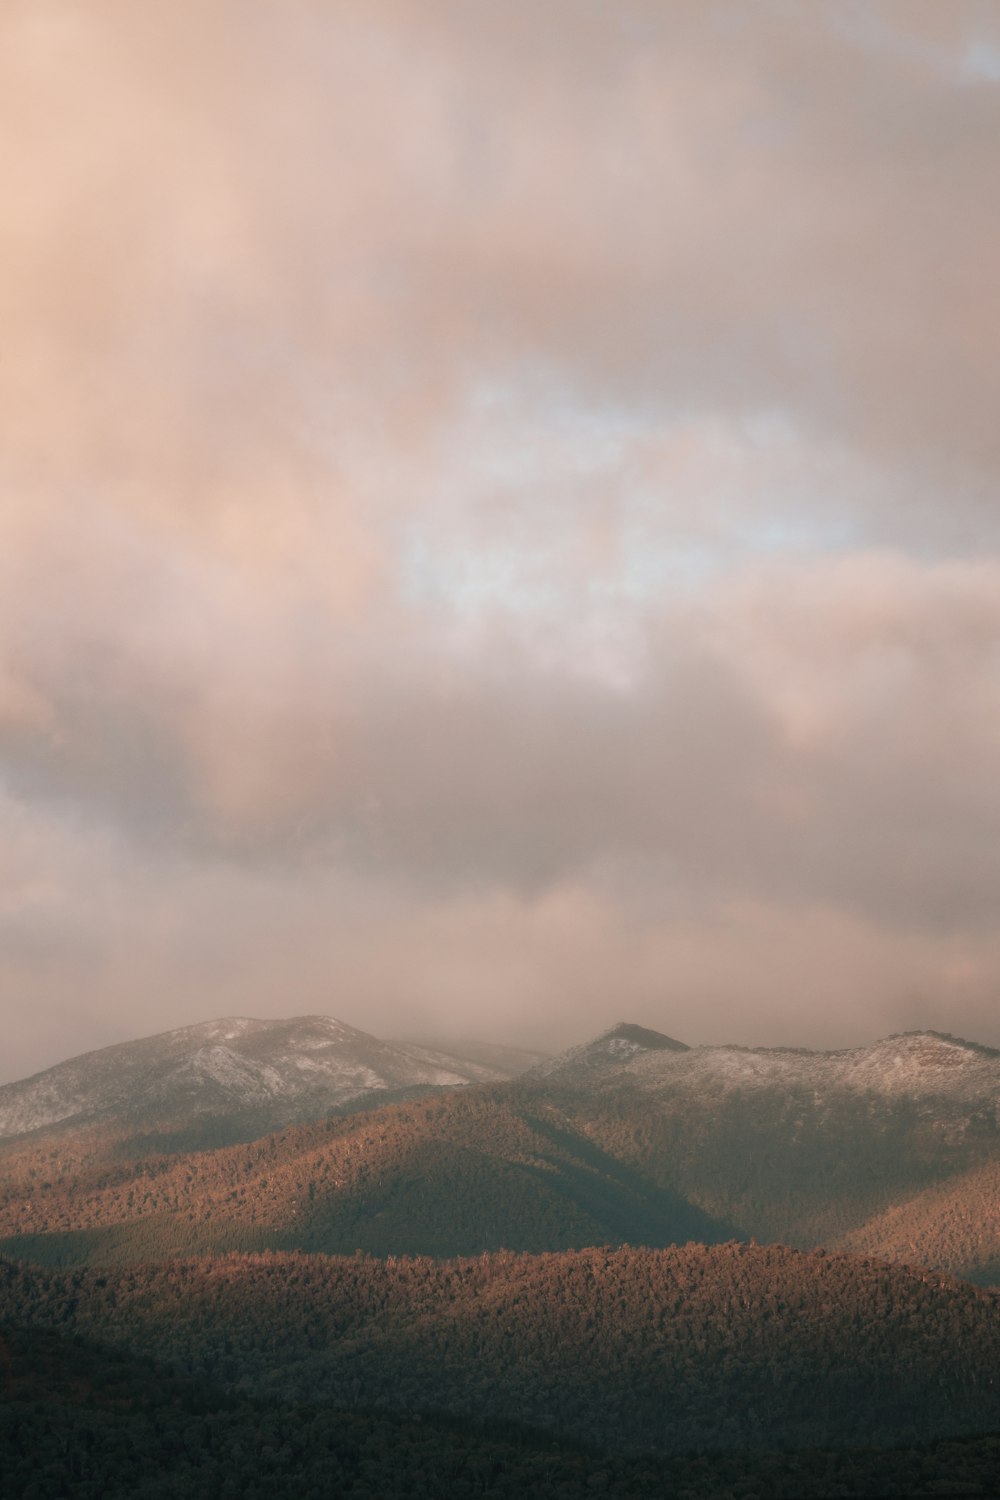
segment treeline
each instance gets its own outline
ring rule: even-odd
[[[948,1278],[843,1256],[728,1243],[655,1251],[626,1248],[531,1256],[511,1253],[453,1261],[274,1254],[169,1262],[134,1268],[48,1272],[18,1262],[0,1265],[0,1312],[17,1322],[115,1343],[128,1352],[144,1351],[191,1377],[243,1395],[408,1415],[446,1412],[463,1420],[539,1425],[579,1440],[636,1451],[886,1445],[1000,1429],[1000,1322],[996,1297]]]

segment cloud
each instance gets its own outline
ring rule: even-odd
[[[746,964],[774,977],[775,1008],[797,1040],[806,957],[850,950],[853,992],[881,998],[887,1020],[924,962],[943,996],[975,1021],[997,970],[989,933],[996,864],[998,545],[996,486],[1000,100],[988,62],[999,28],[977,5],[745,6],[404,4],[127,4],[122,0],[11,0],[0,20],[0,779],[12,836],[2,882],[12,958],[4,996],[50,996],[51,1014],[72,1015],[72,965],[91,975],[87,1014],[119,1017],[142,972],[185,973],[181,950],[202,955],[197,1000],[283,993],[277,967],[239,962],[241,936],[268,904],[300,938],[296,994],[319,997],[331,957],[318,912],[324,901],[363,906],[366,949],[338,929],[345,988],[382,997],[385,1017],[438,1013],[477,973],[489,1025],[514,1034],[531,1019],[517,996],[552,996],[545,1035],[570,1035],[568,994],[623,993],[649,1004],[672,965],[731,1019],[738,993],[762,995]],[[719,967],[712,923],[722,922],[740,959]],[[166,979],[150,991],[150,1017],[174,1004]],[[117,922],[136,934],[116,971]],[[27,908],[18,891],[68,891]],[[769,968],[769,942],[800,958]]]
[[[16,486],[34,479],[63,505],[85,503],[95,481],[135,509],[232,535],[218,514],[242,509],[245,484],[287,496],[319,491],[325,510],[344,450],[362,447],[369,485],[380,480],[370,445],[421,452],[479,372],[519,379],[536,364],[589,399],[738,414],[781,408],[814,437],[829,434],[935,488],[892,525],[936,531],[937,485],[947,483],[986,525],[981,485],[993,471],[998,300],[988,272],[996,239],[997,94],[957,66],[977,12],[956,5],[962,24],[922,38],[919,52],[858,42],[835,5],[792,14],[783,6],[723,7],[701,18],[639,4],[611,13],[554,4],[542,19],[521,6],[340,7],[296,4],[278,20],[269,6],[85,7],[52,3],[5,10],[3,271],[4,400],[17,441],[5,447]]]
[[[117,611],[89,641],[80,625],[77,648],[16,662],[47,711],[34,736],[18,725],[8,740],[8,776],[24,795],[76,805],[151,850],[179,848],[211,858],[296,864],[317,860],[431,891],[501,886],[527,893],[578,878],[605,862],[669,858],[677,881],[720,892],[833,902],[907,925],[989,922],[997,869],[992,784],[1000,731],[995,649],[1000,633],[1000,574],[993,563],[924,564],[875,553],[825,561],[761,564],[673,602],[647,605],[624,682],[584,668],[580,655],[601,632],[601,600],[592,619],[522,619],[512,610],[451,645],[422,611],[392,610],[369,626],[352,649],[322,617],[315,638],[303,628],[301,595],[284,611],[210,579],[201,596],[183,573],[184,627],[162,635],[155,619],[122,636]]]

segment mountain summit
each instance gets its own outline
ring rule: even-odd
[[[415,1044],[386,1042],[327,1015],[263,1021],[245,1016],[219,1019],[104,1048],[70,1059],[27,1079],[0,1087],[0,1138],[59,1124],[83,1124],[115,1116],[136,1124],[176,1128],[197,1120],[239,1117],[241,1125],[262,1131],[297,1120],[317,1117],[367,1095],[396,1093],[414,1088],[500,1081],[512,1076],[509,1069]]]
[[[541,1078],[568,1073],[577,1074],[613,1069],[642,1055],[658,1052],[686,1053],[691,1050],[687,1045],[666,1035],[633,1023],[621,1022],[593,1040],[546,1060],[531,1070],[529,1078]]]
[[[942,1033],[927,1031],[896,1034],[865,1047],[830,1051],[813,1051],[803,1048],[718,1045],[691,1047],[655,1031],[623,1022],[591,1041],[546,1060],[525,1075],[526,1080],[549,1079],[598,1087],[630,1084],[644,1091],[690,1097],[728,1096],[776,1090],[783,1095],[801,1092],[817,1097],[828,1094],[944,1100],[952,1110],[994,1109],[1000,1051]]]

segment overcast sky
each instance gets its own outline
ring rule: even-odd
[[[923,1026],[1000,1044],[1000,13],[999,0],[607,0],[4,0],[0,29],[0,1076],[17,1077],[84,1049],[219,1015],[326,1012],[383,1035],[463,1034],[558,1048],[631,1018],[691,1041],[840,1046]]]

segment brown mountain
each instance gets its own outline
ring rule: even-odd
[[[1000,1279],[1000,1233],[994,1188],[1000,1155],[1000,1056],[986,1048],[927,1033],[888,1039],[870,1048],[834,1053],[732,1048],[689,1048],[638,1028],[617,1028],[595,1042],[506,1084],[473,1087],[283,1130],[253,1143],[164,1156],[156,1141],[111,1123],[45,1134],[0,1146],[0,1242],[7,1253],[59,1260],[141,1259],[183,1252],[265,1248],[448,1256],[494,1249],[559,1250],[601,1243],[665,1244],[738,1238],[850,1248],[957,1271],[987,1284]]]

